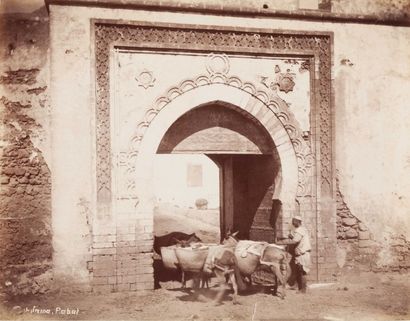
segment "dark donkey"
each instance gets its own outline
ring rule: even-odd
[[[180,242],[184,241],[192,243],[197,242],[201,242],[201,238],[197,237],[195,233],[189,234],[181,232],[171,232],[171,233],[161,236],[154,236],[154,243],[153,247],[155,252],[160,255],[160,248],[175,245],[179,243]]]
[[[172,232],[162,236],[154,236],[154,250],[159,256],[161,253],[161,247],[166,247],[178,244],[182,242],[188,244],[197,242],[201,242],[201,238],[197,237],[195,233],[189,234],[181,232]],[[154,259],[153,267],[154,269],[154,288],[160,288],[160,282],[173,281],[175,280],[181,282],[183,287],[185,286],[185,275],[180,269],[172,270],[166,268],[161,260],[157,259]]]

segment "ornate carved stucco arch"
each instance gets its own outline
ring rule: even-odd
[[[221,27],[217,31],[206,27],[157,25],[139,23],[127,25],[103,22],[95,22],[96,77],[97,125],[97,165],[96,169],[97,179],[97,201],[99,205],[98,213],[109,208],[112,199],[111,178],[111,161],[109,127],[109,60],[111,49],[117,46],[123,46],[139,48],[153,48],[187,50],[193,49],[211,52],[217,52],[264,53],[269,55],[273,53],[308,57],[308,66],[313,79],[312,83],[316,89],[311,90],[316,93],[312,96],[312,139],[298,147],[299,151],[305,149],[304,154],[310,156],[303,159],[298,155],[299,162],[305,162],[307,166],[299,166],[301,177],[311,177],[312,154],[309,147],[313,143],[311,147],[315,158],[314,162],[317,168],[314,175],[318,174],[315,184],[299,184],[298,197],[307,196],[332,198],[333,192],[332,150],[330,70],[331,64],[331,35],[327,33],[304,33],[251,29],[231,30]],[[168,95],[179,95],[179,90],[194,85],[188,81],[157,100],[157,108],[166,103]],[[291,124],[285,124],[285,128],[291,133],[294,132]],[[120,162],[124,166],[130,161],[128,152],[125,160]],[[237,80],[231,77],[228,85],[234,85]],[[286,122],[286,115],[278,113],[278,117],[283,117]],[[247,84],[243,82],[242,89],[246,88]],[[156,113],[155,108],[149,112]],[[255,87],[250,84],[250,90]]]
[[[135,46],[139,48],[175,48],[187,50],[192,47],[209,51],[218,51],[270,53],[305,55],[310,59],[311,72],[317,86],[317,94],[314,101],[315,108],[320,117],[316,120],[318,124],[318,138],[320,158],[320,166],[318,170],[321,175],[321,188],[328,193],[332,193],[333,179],[331,156],[332,150],[330,95],[331,38],[330,34],[286,32],[259,30],[213,30],[204,28],[196,30],[192,25],[189,29],[178,27],[145,25],[141,23],[134,25],[126,25],[100,22],[95,24],[96,51],[97,71],[96,75],[97,83],[97,156],[98,160],[97,173],[97,196],[99,202],[106,202],[111,198],[110,177],[110,149],[109,127],[107,123],[109,112],[109,100],[108,75],[110,48],[116,45],[129,46]],[[306,191],[298,194],[308,194]],[[175,93],[178,94],[178,88]]]
[[[309,176],[313,163],[313,158],[308,145],[303,139],[297,122],[287,105],[274,91],[267,91],[258,88],[250,82],[246,82],[237,77],[219,73],[209,72],[209,74],[199,76],[194,79],[184,80],[178,85],[171,88],[148,108],[142,121],[138,123],[135,134],[131,139],[127,167],[128,184],[131,194],[143,201],[140,205],[142,209],[146,208],[143,203],[150,198],[150,191],[145,188],[150,176],[148,169],[152,163],[152,158],[161,140],[170,126],[182,115],[195,107],[215,101],[223,102],[239,107],[243,114],[256,118],[263,125],[277,147],[281,165],[281,174],[274,197],[282,202],[284,211],[295,211],[295,198],[303,196],[308,187]],[[145,187],[139,189],[139,185]],[[142,172],[137,169],[144,169]]]

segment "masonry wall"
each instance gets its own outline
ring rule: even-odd
[[[81,110],[87,110],[88,115],[93,119],[93,113],[89,104],[93,98],[88,87],[76,85],[89,79],[94,58],[89,56],[90,44],[90,18],[144,20],[173,23],[190,23],[194,19],[197,24],[242,27],[282,29],[334,32],[334,65],[333,70],[335,109],[336,167],[339,172],[340,189],[352,213],[361,221],[365,222],[374,235],[375,241],[380,242],[389,252],[389,245],[382,242],[389,233],[403,235],[408,237],[409,225],[406,208],[408,190],[408,163],[409,147],[407,141],[403,139],[409,118],[406,103],[409,99],[409,93],[403,90],[408,82],[410,71],[407,62],[409,58],[408,50],[409,28],[368,25],[293,21],[278,19],[267,19],[235,18],[176,13],[123,10],[98,9],[51,6],[52,39],[60,46],[53,47],[52,57],[65,57],[51,74],[59,84],[65,83],[66,93],[69,88],[77,93],[77,97],[71,98],[72,106]],[[78,138],[87,136],[92,130],[90,123],[82,119],[84,126],[69,142],[65,138],[68,148],[79,151],[88,148],[90,142],[78,144]],[[93,165],[87,155],[87,161],[76,160],[77,170],[85,173]],[[65,90],[55,88],[56,106],[60,106]],[[74,202],[67,202],[64,211],[77,212]],[[74,200],[79,197],[79,189],[74,186],[69,192]],[[74,226],[82,223],[73,221],[69,224]],[[61,70],[70,71],[63,74]],[[87,198],[93,199],[91,193]],[[54,174],[60,176],[59,171]]]
[[[48,99],[48,70],[49,28],[47,15],[45,10],[23,18],[9,17],[0,19],[0,113],[1,117],[0,130],[0,251],[0,291],[10,294],[25,293],[44,293],[48,288],[47,283],[51,276],[52,258],[51,195],[50,160],[50,107]]]

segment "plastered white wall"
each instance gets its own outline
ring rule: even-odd
[[[53,114],[53,154],[52,161],[53,189],[53,218],[55,261],[58,266],[75,274],[86,275],[84,264],[88,251],[88,245],[82,236],[87,226],[77,205],[80,197],[90,201],[90,211],[95,215],[95,166],[94,91],[92,75],[91,37],[90,30],[91,18],[128,20],[203,25],[277,29],[304,31],[334,31],[334,65],[332,71],[334,80],[336,156],[336,167],[339,173],[341,191],[353,214],[368,225],[377,240],[383,238],[385,232],[404,233],[410,238],[410,221],[407,216],[410,205],[410,143],[407,138],[410,125],[410,49],[410,28],[354,24],[327,23],[285,20],[265,18],[261,19],[176,13],[72,7],[50,5],[51,25],[51,91]]]

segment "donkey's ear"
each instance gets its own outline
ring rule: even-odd
[[[240,231],[237,231],[231,234],[231,235],[235,237],[239,232]]]

